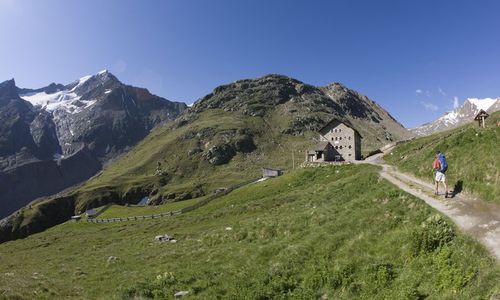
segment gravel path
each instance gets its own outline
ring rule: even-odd
[[[382,160],[383,153],[368,158],[363,162],[381,166],[382,168],[380,175],[403,190],[421,199],[431,206],[447,216],[454,221],[461,230],[473,237],[486,247],[499,262],[500,260],[500,205],[496,204],[488,203],[479,199],[463,194],[456,195],[452,198],[444,198],[444,194],[438,195],[434,195],[434,185],[399,171],[393,166],[387,164]],[[389,148],[383,152],[387,152],[392,149]],[[439,189],[443,190],[442,185]]]

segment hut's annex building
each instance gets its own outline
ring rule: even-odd
[[[306,162],[317,162],[340,161],[352,161],[361,159],[361,137],[359,132],[344,122],[337,120],[333,120],[319,130],[320,138],[320,142],[313,148],[306,152]]]

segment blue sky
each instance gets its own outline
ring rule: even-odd
[[[254,0],[250,1],[220,0],[166,0],[162,1],[100,0],[0,0],[0,82],[14,77],[18,86],[36,88],[52,82],[68,83],[85,75],[108,69],[123,82],[148,88],[154,93],[169,99],[190,103],[208,93],[217,85],[271,73],[284,74],[315,85],[339,82],[366,95],[381,105],[407,127],[413,127],[434,119],[453,107],[455,96],[461,104],[466,97],[500,97],[500,1],[437,1],[355,0],[333,1]]]

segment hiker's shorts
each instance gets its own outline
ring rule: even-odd
[[[446,175],[443,173],[438,171],[436,172],[435,181],[438,182],[445,182],[446,178]]]

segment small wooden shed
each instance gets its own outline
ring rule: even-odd
[[[150,201],[150,198],[147,196],[143,197],[137,204],[137,206],[145,206],[149,205]]]
[[[489,115],[487,112],[481,109],[477,115],[476,116],[474,120],[477,121],[478,121],[479,127],[485,128],[485,119],[490,116]]]
[[[98,211],[95,209],[90,209],[86,211],[85,212],[85,216],[86,214],[87,218],[93,218],[98,215]]]
[[[283,174],[283,170],[271,168],[267,168],[266,167],[262,168],[262,177],[266,178],[277,177],[282,175]]]

